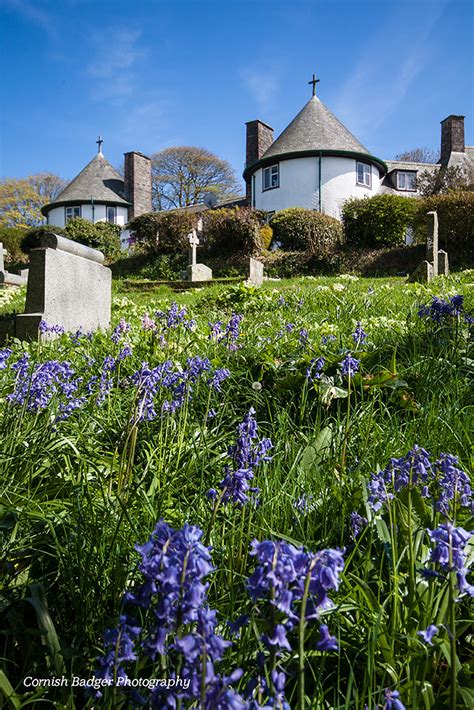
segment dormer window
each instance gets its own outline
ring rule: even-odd
[[[279,164],[277,164],[263,169],[263,176],[262,178],[263,182],[262,187],[262,191],[277,188],[279,187]]]
[[[371,188],[371,165],[360,162],[356,162],[357,181],[356,179],[357,185],[361,185],[366,187]]]
[[[412,171],[397,171],[397,189],[403,191],[416,191],[416,172]]]
[[[73,219],[82,217],[81,216],[81,207],[79,206],[74,206],[70,207],[66,207],[65,210],[65,221],[66,223]]]

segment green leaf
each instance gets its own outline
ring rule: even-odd
[[[4,672],[0,669],[0,695],[3,695],[4,697],[9,703],[11,707],[16,709],[21,707],[21,702],[10,683]]]

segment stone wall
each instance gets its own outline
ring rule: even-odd
[[[464,120],[464,116],[459,116],[451,115],[441,122],[441,152],[440,161],[443,166],[448,164],[451,152],[465,152]]]

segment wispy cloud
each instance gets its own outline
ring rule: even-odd
[[[432,55],[430,36],[443,11],[445,2],[432,6],[429,14],[423,13],[423,17],[419,17],[419,27],[407,24],[414,21],[413,16],[406,16],[406,6],[397,6],[389,21],[366,45],[364,51],[355,64],[354,70],[341,87],[331,107],[353,132],[362,138],[373,135],[398,108],[418,77],[426,68]]]
[[[120,102],[133,95],[137,87],[140,61],[146,56],[146,50],[141,43],[141,32],[136,29],[126,29],[114,27],[109,27],[104,32],[93,35],[92,40],[92,58],[85,71],[92,81],[92,93],[94,98],[100,98],[104,100]]]
[[[35,3],[31,0],[3,0],[4,7],[18,14],[31,23],[36,25],[43,31],[52,38],[57,38],[58,34],[55,18],[53,14],[45,9],[41,3]]]
[[[240,77],[243,84],[246,89],[251,95],[260,111],[266,111],[270,108],[276,97],[279,89],[279,81],[276,76],[269,71],[258,70],[248,67],[240,70]]]

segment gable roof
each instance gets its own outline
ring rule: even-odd
[[[302,152],[310,150],[341,151],[370,154],[367,150],[334,115],[317,96],[313,96],[309,101],[262,156],[264,158],[290,153]]]
[[[64,189],[53,202],[43,206],[41,210],[44,215],[57,206],[74,203],[91,203],[89,202],[120,204],[128,206],[130,204],[124,197],[124,180],[120,175],[105,158],[102,153],[98,153],[85,167]]]

